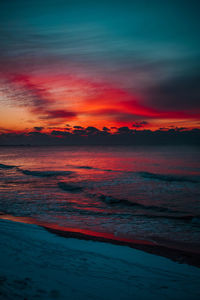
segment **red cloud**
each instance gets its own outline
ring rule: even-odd
[[[71,111],[63,110],[46,110],[48,111],[44,111],[44,115],[45,114],[47,115],[40,118],[45,119],[67,119],[65,118],[69,119],[69,118],[71,119],[76,117],[76,113]]]

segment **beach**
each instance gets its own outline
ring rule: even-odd
[[[61,237],[49,232],[42,227],[32,224],[27,224],[5,220],[0,220],[0,244],[1,249],[0,264],[0,299],[125,299],[199,299],[200,295],[199,287],[200,281],[200,269],[196,267],[174,262],[169,259],[147,253],[126,246],[114,245],[108,243]]]
[[[147,149],[142,147],[80,147],[33,147],[3,148],[0,155],[0,299],[4,300],[57,299],[127,300],[160,299],[200,299],[200,269],[199,216],[200,174],[197,162],[199,157],[198,149],[191,147],[176,148],[151,147]]]

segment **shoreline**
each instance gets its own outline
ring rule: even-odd
[[[0,247],[1,251],[0,262],[0,299],[6,300],[13,299],[42,299],[69,299],[76,300],[80,299],[85,300],[93,299],[97,300],[110,299],[117,299],[130,300],[134,299],[149,300],[159,299],[188,300],[197,300],[200,296],[199,288],[200,278],[200,269],[184,264],[179,264],[166,258],[151,254],[135,249],[129,247],[100,242],[89,240],[82,240],[75,238],[63,238],[49,232],[42,227],[34,224],[28,224],[0,219]]]
[[[93,241],[106,243],[115,245],[126,246],[152,254],[170,259],[175,262],[186,264],[200,268],[200,253],[183,249],[162,245],[155,242],[145,240],[131,239],[120,238],[113,235],[109,233],[102,233],[89,230],[74,228],[63,227],[58,225],[39,221],[33,218],[27,217],[16,217],[12,215],[4,214],[0,213],[0,220],[8,220],[21,223],[32,224],[39,226],[51,233],[65,238],[72,238],[89,241]]]

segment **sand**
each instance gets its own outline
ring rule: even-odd
[[[102,242],[81,240],[73,238],[67,238],[61,237],[49,232],[42,227],[32,224],[25,224],[8,220],[0,220],[0,299],[71,299],[124,299],[174,299],[200,299],[200,269],[196,267],[185,264],[180,264],[169,259],[151,254],[125,246],[115,245]]]

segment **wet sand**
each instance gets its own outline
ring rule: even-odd
[[[39,221],[33,218],[23,217],[17,217],[10,215],[4,214],[0,214],[0,219],[2,219],[25,223],[30,224],[34,224],[42,227],[48,231],[59,236],[67,238],[74,238],[82,240],[90,240],[118,245],[126,246],[160,256],[165,257],[177,262],[192,265],[200,268],[200,253],[192,249],[184,248],[186,246],[184,245],[171,244],[169,248],[169,246],[160,244],[156,242],[143,240],[133,239],[120,238],[110,233],[102,233],[89,230],[82,229],[76,228],[69,228],[56,225]]]
[[[38,225],[21,223],[8,220],[0,220],[0,247],[1,251],[0,262],[0,299],[119,299],[127,300],[132,299],[199,299],[200,295],[199,287],[200,281],[200,269],[189,265],[176,263],[166,258],[151,254],[125,246],[90,240],[80,240],[81,236],[76,234],[76,238],[68,235],[68,239],[57,235],[60,232],[53,232],[57,234],[55,235]]]

